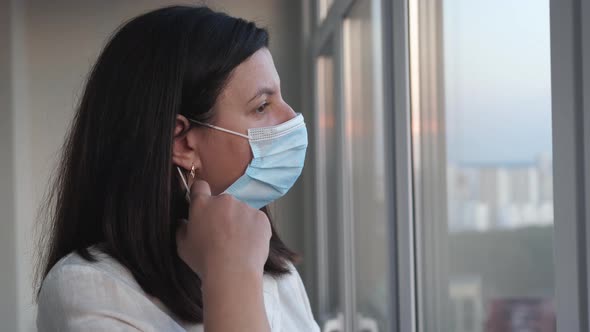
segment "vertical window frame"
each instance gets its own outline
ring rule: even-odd
[[[590,4],[580,0],[550,0],[552,102],[553,158],[554,180],[554,231],[556,276],[555,295],[557,326],[557,331],[580,332],[588,331],[590,311],[589,304],[590,291],[589,287],[590,249],[588,241],[590,237],[590,98],[590,23]]]

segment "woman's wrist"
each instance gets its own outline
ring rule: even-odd
[[[210,270],[202,282],[202,288],[204,315],[204,323],[206,331],[270,331],[264,303],[263,288],[263,274],[258,271],[247,269],[225,268],[216,270]]]
[[[262,286],[263,281],[263,272],[256,269],[250,268],[226,266],[212,269],[208,269],[203,274],[201,279],[202,285],[201,287],[203,291],[208,287],[215,287],[218,285],[237,284],[242,285],[248,285],[251,287]]]

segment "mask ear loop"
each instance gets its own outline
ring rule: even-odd
[[[188,184],[182,172],[178,166],[176,166],[178,172],[180,176],[184,186],[186,190],[185,193],[185,197],[188,203],[190,204],[190,190],[188,186]]]
[[[204,126],[221,131],[238,136],[242,137],[246,139],[250,139],[251,137],[248,135],[246,135],[230,130],[216,126],[207,123],[201,122],[190,118],[186,118],[190,121],[198,124]]]

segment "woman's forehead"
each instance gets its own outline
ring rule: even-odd
[[[248,102],[260,91],[266,88],[271,89],[278,90],[280,80],[273,61],[271,54],[267,47],[259,50],[237,67],[231,75],[227,85],[223,94],[233,98],[239,99],[244,102]]]

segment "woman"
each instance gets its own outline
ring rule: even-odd
[[[268,48],[268,33],[252,23],[201,7],[174,6],[156,10],[133,19],[118,30],[103,50],[91,72],[63,150],[63,157],[48,200],[51,216],[41,244],[39,275],[37,324],[40,331],[208,331],[319,331],[310,309],[308,298],[294,264],[298,256],[286,247],[274,230],[267,214],[266,205],[286,193],[301,173],[307,145],[307,134],[302,116],[295,113],[281,97],[280,82]]]

